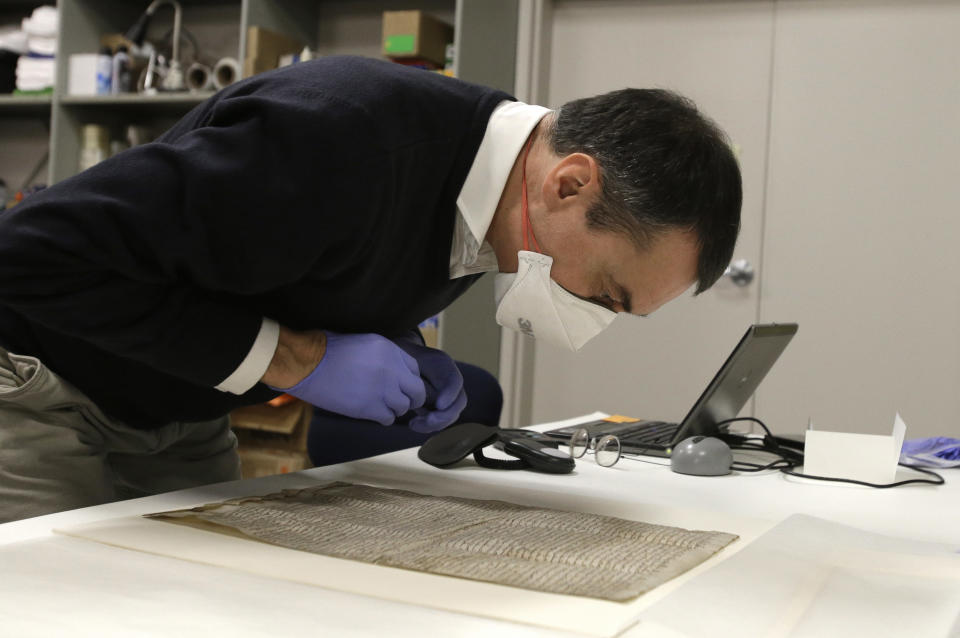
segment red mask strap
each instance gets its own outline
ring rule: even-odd
[[[533,233],[529,218],[526,173],[526,165],[527,159],[532,141],[532,137],[525,146],[522,168],[522,185],[521,214],[523,238],[523,250],[529,251],[529,244],[528,237],[532,239],[535,251],[543,253]]]

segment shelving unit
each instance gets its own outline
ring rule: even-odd
[[[0,177],[6,181],[8,189],[13,191],[19,188],[43,159],[49,149],[52,96],[26,97],[0,95]],[[40,0],[0,0],[0,25],[19,23],[22,18],[30,14],[34,8],[44,3]],[[47,183],[47,171],[42,167],[37,181]]]
[[[25,97],[0,95],[0,119],[6,121],[20,118],[49,120],[52,101],[52,96]]]
[[[40,96],[34,97],[6,95],[0,95],[0,114],[6,115],[11,113],[24,112],[41,112],[49,109],[52,103],[52,96]]]
[[[199,42],[203,61],[210,64],[223,57],[245,58],[247,28],[258,25],[298,39],[321,55],[350,54],[381,57],[381,18],[384,10],[421,9],[454,24],[457,52],[457,77],[514,92],[518,0],[183,0],[183,25]],[[54,184],[78,172],[82,126],[91,122],[108,126],[117,138],[125,125],[146,125],[159,134],[211,93],[107,96],[67,96],[69,55],[97,51],[102,33],[124,33],[149,4],[148,0],[59,0],[60,24],[56,81],[52,98],[0,97],[0,174],[14,188],[49,145],[50,154],[46,182]],[[482,281],[445,313],[440,328],[441,346],[457,359],[474,363],[496,374],[499,366],[499,330],[493,319],[493,281]],[[0,0],[0,23],[16,15],[23,17],[45,2],[34,0]],[[172,26],[172,9],[161,7],[151,24],[148,39],[160,39]],[[184,43],[180,54],[186,68],[194,51]]]
[[[98,96],[66,96],[60,99],[60,104],[75,106],[98,106],[103,107],[127,105],[148,106],[166,106],[179,107],[184,105],[195,106],[215,94],[212,90],[203,92],[165,93],[150,96],[135,94],[108,95]]]
[[[112,138],[122,138],[123,128],[129,124],[145,126],[158,135],[211,94],[172,93],[155,95],[73,96],[66,94],[69,66],[66,62],[71,54],[97,52],[102,34],[123,33],[137,20],[149,3],[129,0],[59,0],[58,5],[61,27],[58,38],[58,62],[52,112],[51,156],[49,178],[50,183],[55,183],[77,173],[84,124],[95,123],[110,128]],[[210,63],[227,56],[242,60],[240,47],[241,4],[233,0],[187,0],[183,2],[183,26],[194,35],[200,45],[199,59]],[[172,26],[172,9],[161,7],[152,21],[147,38],[159,41]],[[184,42],[181,46],[181,60],[186,68],[197,54]]]

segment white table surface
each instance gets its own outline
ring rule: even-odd
[[[247,636],[309,634],[345,636],[422,636],[426,627],[445,636],[562,636],[568,634],[296,584],[117,548],[53,534],[53,530],[88,522],[187,507],[237,497],[342,480],[443,495],[498,499],[578,511],[619,512],[630,519],[662,507],[764,520],[770,527],[793,513],[803,513],[877,533],[918,540],[951,543],[960,541],[960,470],[945,470],[946,486],[919,485],[883,490],[839,484],[814,483],[773,472],[695,478],[670,472],[666,459],[623,460],[613,468],[601,468],[590,460],[579,461],[574,474],[561,475],[485,470],[466,462],[451,470],[438,470],[419,461],[413,449],[360,461],[284,475],[219,484],[66,512],[0,525],[0,635],[34,636],[55,635],[216,635]]]

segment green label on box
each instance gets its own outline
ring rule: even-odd
[[[407,35],[392,35],[387,37],[385,44],[385,52],[389,54],[412,54],[415,50],[415,35],[409,34]]]

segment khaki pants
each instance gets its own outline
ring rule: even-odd
[[[0,348],[0,523],[71,509],[240,478],[240,468],[235,437],[230,429],[228,416],[205,422],[175,422],[155,429],[138,430],[108,417],[80,391],[48,369],[37,358],[12,354]]]

